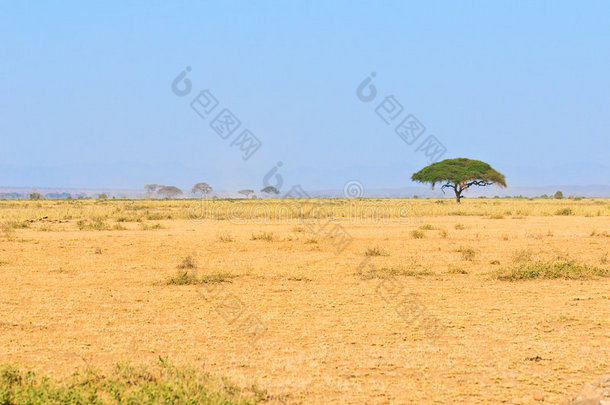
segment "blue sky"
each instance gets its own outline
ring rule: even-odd
[[[118,188],[141,188],[144,183],[174,184],[183,188],[206,180],[218,189],[260,188],[263,176],[280,160],[285,187],[298,183],[310,188],[342,188],[345,181],[358,180],[370,188],[411,186],[410,174],[429,163],[417,146],[432,134],[447,148],[442,158],[467,157],[484,160],[505,174],[509,185],[524,186],[559,184],[609,184],[610,134],[610,2],[513,1],[423,2],[299,1],[106,2],[0,2],[0,186]],[[374,113],[378,103],[391,94],[405,109],[398,119],[412,113],[427,129],[414,145],[408,145],[394,133],[395,122],[388,125]],[[209,125],[222,108],[230,109],[242,125],[225,141]],[[206,88],[219,102],[210,116],[202,120],[189,105]],[[232,141],[246,128],[263,143],[247,161]],[[356,97],[356,88],[372,71],[378,96],[367,104]],[[171,83],[188,65],[192,92],[181,98],[172,92]]]

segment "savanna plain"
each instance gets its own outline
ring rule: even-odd
[[[134,200],[0,201],[0,399],[2,403],[189,403],[567,403],[584,384],[610,372],[610,199],[478,199],[453,199],[169,200]]]

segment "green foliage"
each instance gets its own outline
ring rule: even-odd
[[[425,183],[431,183],[433,187],[437,183],[450,182],[456,185],[475,181],[491,182],[501,186],[506,187],[505,176],[495,170],[488,164],[481,161],[464,158],[457,158],[453,159],[447,159],[430,165],[413,174],[411,180]]]
[[[262,192],[266,194],[276,194],[276,195],[280,193],[278,189],[272,186],[268,186],[261,189],[261,193]]]
[[[553,198],[556,199],[563,199],[564,197],[563,193],[561,191],[557,191],[554,195]]]
[[[365,252],[365,256],[387,256],[390,254],[389,253],[380,247],[369,247]]]
[[[164,196],[167,198],[171,198],[183,194],[182,190],[174,186],[159,186],[159,189],[157,190],[157,194]]]
[[[98,199],[99,199],[103,200],[108,199],[108,195],[106,193],[102,193],[98,195]]]
[[[112,372],[106,375],[91,369],[76,372],[70,377],[60,380],[40,375],[33,371],[21,369],[11,365],[0,365],[0,404],[163,404],[167,403],[180,404],[253,404],[265,399],[269,395],[255,387],[245,390],[234,385],[225,377],[216,376],[193,368],[171,366],[166,359],[160,357],[157,366],[135,366],[128,364],[118,364]]]
[[[192,189],[192,193],[196,193],[199,192],[203,195],[207,196],[209,193],[213,191],[213,189],[208,183],[202,182],[194,185]]]
[[[500,269],[492,273],[492,276],[500,280],[510,281],[540,279],[556,279],[560,278],[567,279],[594,279],[602,277],[610,277],[610,269],[575,263],[574,261],[564,261],[562,262],[550,262],[524,263],[511,267]]]
[[[38,200],[42,199],[42,195],[39,193],[37,192],[33,192],[28,195],[30,196],[28,196],[30,200]]]

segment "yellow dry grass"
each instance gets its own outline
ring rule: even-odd
[[[610,267],[610,200],[598,199],[568,200],[468,199],[458,206],[453,200],[316,200],[214,201],[204,202],[178,200],[92,201],[0,201],[0,361],[33,366],[59,377],[87,364],[109,369],[118,361],[153,362],[160,356],[222,374],[243,387],[255,383],[268,390],[272,402],[303,403],[531,403],[538,400],[555,404],[576,393],[582,384],[610,372],[610,277],[505,281],[492,277],[495,270],[525,263],[573,262],[604,270]],[[424,315],[416,320],[400,316],[396,308],[405,297],[417,301]],[[434,341],[419,320],[428,315],[444,325],[443,333]],[[252,344],[252,329],[243,328],[244,319],[259,319],[267,330]],[[327,231],[339,223],[352,240],[338,253],[339,234]],[[167,283],[181,271],[193,272],[196,281],[180,285]],[[228,301],[240,306],[237,321],[226,320]],[[317,235],[311,232],[320,224],[329,224]],[[393,282],[394,298],[389,299],[389,281]]]

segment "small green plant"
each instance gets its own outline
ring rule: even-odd
[[[253,234],[252,233],[251,240],[261,240],[269,242],[273,241],[274,238],[273,233],[269,232],[259,232],[261,233]]]
[[[466,248],[462,247],[457,251],[462,254],[462,259],[468,261],[473,261],[476,255],[476,251],[474,249],[470,248]]]
[[[387,256],[390,254],[389,253],[380,247],[369,247],[365,252],[365,256]]]
[[[425,237],[425,235],[422,231],[414,230],[411,233],[412,237],[416,239],[420,239]]]
[[[610,277],[610,269],[587,265],[577,263],[573,261],[562,261],[558,262],[542,262],[522,264],[504,268],[492,272],[492,277],[501,280],[508,281],[541,279],[594,279],[604,277]]]

